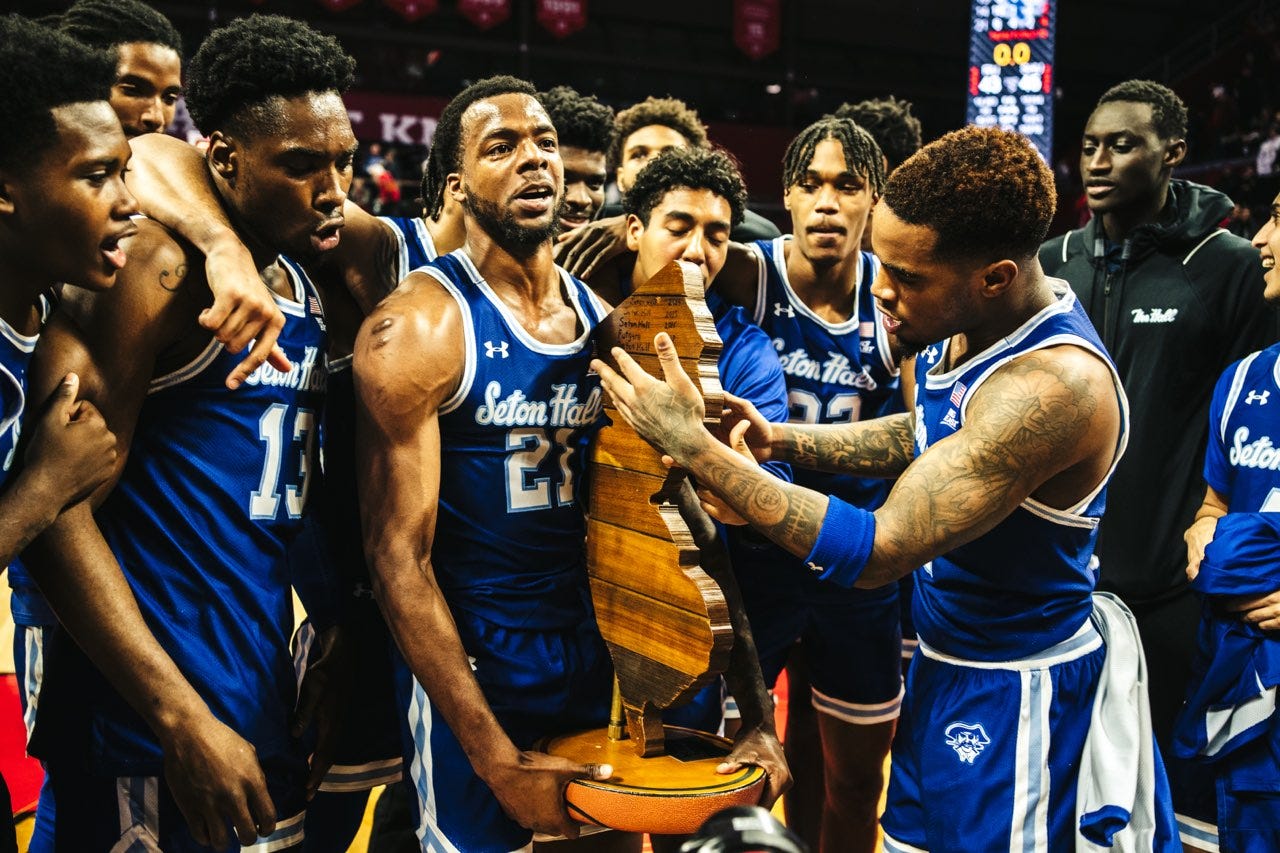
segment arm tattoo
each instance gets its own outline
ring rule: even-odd
[[[884,507],[877,514],[876,552],[857,585],[874,586],[893,580],[916,566],[988,532],[1011,513],[1031,493],[1064,468],[1062,464],[1087,438],[1100,402],[1086,378],[1047,357],[1027,357],[1016,360],[997,374],[975,399],[963,429],[929,449],[901,476]]]
[[[898,476],[914,456],[913,417],[905,413],[860,423],[833,425],[788,425],[783,434],[782,455],[800,467],[827,472],[886,477]]]
[[[691,467],[700,481],[710,487],[754,527],[780,546],[798,556],[805,556],[811,551],[825,516],[827,502],[825,496],[799,486],[782,481],[760,468],[733,456],[727,456],[721,448],[713,448],[699,454]]]

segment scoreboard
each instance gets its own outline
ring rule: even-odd
[[[1053,74],[1053,56],[1056,0],[972,0],[972,21],[970,43],[969,78],[966,122],[980,126],[997,126],[1026,135],[1047,162],[1052,162]]]

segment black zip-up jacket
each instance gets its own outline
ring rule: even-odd
[[[1262,300],[1264,285],[1258,252],[1246,241],[1217,226],[1232,210],[1232,200],[1215,189],[1174,179],[1160,222],[1137,228],[1122,245],[1107,248],[1100,218],[1043,244],[1039,256],[1046,273],[1069,281],[1115,362],[1130,404],[1129,445],[1110,484],[1096,551],[1101,563],[1100,585],[1133,603],[1153,602],[1176,594],[1185,584],[1186,551],[1183,536],[1204,496],[1203,463],[1211,395],[1218,376],[1234,361],[1277,340],[1276,316]]]

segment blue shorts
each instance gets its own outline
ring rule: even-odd
[[[163,780],[157,777],[100,777],[89,774],[76,763],[49,762],[46,766],[47,783],[42,792],[29,849],[32,853],[82,853],[86,851],[120,851],[124,853],[145,853],[162,850],[166,853],[207,853],[214,849],[195,843],[186,823]],[[251,845],[242,847],[236,841],[223,850],[250,853],[271,853],[296,849],[303,839],[303,813],[278,817],[275,832]]]
[[[902,642],[901,656],[906,661],[910,661],[913,657],[918,646],[918,638],[914,625],[912,610],[915,586],[915,573],[913,572],[898,579]]]
[[[1075,850],[1075,803],[1079,764],[1090,725],[1092,706],[1106,650],[1090,621],[1080,629],[1092,639],[1077,636],[1028,659],[1005,663],[966,663],[933,651],[922,641],[909,671],[907,695],[893,747],[887,805],[882,820],[886,852],[897,853],[990,850]]]
[[[377,605],[371,600],[358,602],[352,606],[344,625],[344,637],[352,646],[356,668],[334,761],[320,787],[322,792],[339,793],[366,791],[378,786],[397,782],[403,775],[403,743],[400,731],[401,714],[395,688],[394,645]],[[304,622],[294,636],[295,664],[300,680],[305,669],[313,631],[309,622]]]
[[[808,668],[814,708],[849,723],[869,725],[897,719],[903,694],[901,657],[902,642],[898,584],[890,584],[874,590],[847,589],[819,580],[803,563],[768,543],[758,544],[736,529],[732,535],[731,556],[767,686],[772,688],[798,641]]]
[[[1262,738],[1238,748],[1220,765],[1216,763],[1205,764],[1184,760],[1176,763],[1175,792],[1178,796],[1177,826],[1182,840],[1207,850],[1219,850],[1223,853],[1272,853],[1280,849],[1280,792],[1245,790],[1235,782],[1222,764],[1233,768],[1272,767],[1277,761],[1265,734]]]
[[[503,729],[519,749],[529,749],[542,738],[607,725],[612,688],[612,663],[593,618],[563,631],[516,630],[456,613],[455,618],[478,683]],[[470,853],[505,853],[529,845],[533,834],[507,817],[493,793],[476,773],[455,737],[418,682],[404,665],[398,682],[407,712],[407,761],[419,804],[418,837],[424,849]]]

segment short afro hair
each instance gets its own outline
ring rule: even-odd
[[[651,125],[661,125],[672,129],[681,134],[692,148],[705,148],[709,144],[706,128],[695,111],[679,99],[651,97],[618,113],[615,119],[616,136],[609,154],[610,169],[615,169],[621,164],[622,148],[628,137],[638,130]]]
[[[706,190],[726,200],[731,208],[731,226],[742,222],[747,201],[747,191],[737,164],[731,156],[722,150],[714,148],[692,148],[666,152],[648,162],[638,174],[631,190],[623,199],[624,212],[636,215],[646,226],[654,208],[658,206],[667,193],[675,189]]]
[[[461,161],[462,117],[470,106],[481,100],[506,94],[522,94],[537,98],[536,90],[530,82],[506,75],[499,75],[483,79],[464,89],[447,104],[438,121],[424,169],[421,187],[423,202],[428,218],[437,219],[444,208],[445,178],[460,169]]]
[[[783,172],[783,184],[784,192],[801,181],[813,159],[818,144],[827,139],[834,139],[841,145],[848,170],[854,174],[862,174],[875,194],[879,195],[884,190],[885,174],[884,162],[880,149],[870,134],[849,119],[827,116],[806,127],[789,145],[784,155]]]
[[[1106,103],[1121,101],[1147,104],[1151,107],[1153,124],[1160,139],[1184,139],[1187,133],[1188,115],[1185,104],[1179,96],[1166,86],[1150,80],[1128,80],[1111,87],[1099,98],[1095,109]]]
[[[593,96],[584,96],[569,86],[557,86],[545,92],[541,92],[536,95],[547,111],[556,129],[560,146],[570,146],[607,155],[612,148],[614,137],[614,111],[609,107],[601,103]]]
[[[253,15],[237,20],[209,35],[191,60],[186,81],[186,104],[194,122],[206,136],[223,129],[241,133],[261,132],[276,116],[270,101],[275,98],[292,98],[315,92],[345,92],[353,82],[355,62],[334,38],[324,35],[300,21],[276,15]]]
[[[183,54],[182,39],[172,23],[162,14],[139,0],[78,0],[57,19],[59,30],[81,42],[98,49],[113,49],[123,44],[138,43],[156,44],[172,49],[181,58]]]
[[[1055,177],[1027,138],[1010,131],[972,126],[951,132],[921,149],[890,174],[882,200],[897,217],[908,223],[929,227],[937,233],[936,254],[946,260],[967,259],[986,263],[1006,259],[1021,261],[1036,256],[1056,209]]]
[[[57,128],[51,110],[65,105],[85,102],[108,101],[115,74],[116,61],[110,54],[90,47],[50,28],[16,15],[0,17],[0,87],[5,93],[0,100],[0,169],[18,169],[32,166],[56,142]]]
[[[883,99],[864,100],[855,104],[845,103],[834,112],[835,117],[850,119],[868,132],[877,143],[888,161],[888,170],[891,171],[922,147],[922,130],[920,120],[913,115],[911,102],[898,99],[891,95]]]

